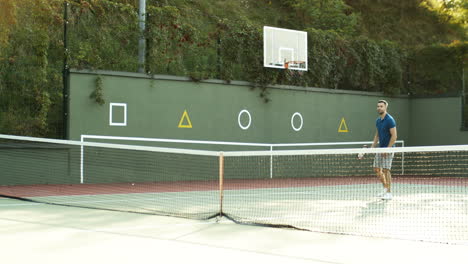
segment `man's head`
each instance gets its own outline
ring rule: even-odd
[[[388,102],[384,100],[379,100],[377,104],[377,111],[379,115],[382,115],[386,113],[387,112]]]

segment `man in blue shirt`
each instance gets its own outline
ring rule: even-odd
[[[377,106],[377,110],[379,117],[376,121],[376,126],[377,130],[373,142],[372,147],[376,147],[378,145],[382,148],[387,148],[394,147],[395,142],[397,138],[397,134],[396,123],[394,119],[391,115],[387,113],[388,103],[384,100],[379,100]],[[391,188],[391,173],[390,173],[392,162],[393,157],[393,153],[377,153],[375,157],[373,166],[377,176],[383,184],[384,191],[378,196],[385,200],[389,200],[392,199]]]

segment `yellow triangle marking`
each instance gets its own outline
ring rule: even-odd
[[[190,120],[189,116],[186,109],[185,111],[184,109],[184,112],[179,122],[179,123],[178,127],[181,128],[192,128],[192,124]],[[183,124],[184,122],[184,120],[186,120],[188,124]]]
[[[344,118],[344,116],[341,120],[338,130],[338,132],[349,132],[348,127]]]

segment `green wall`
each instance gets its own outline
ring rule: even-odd
[[[468,144],[468,131],[461,131],[461,97],[429,98],[385,97],[380,94],[312,88],[275,86],[269,88],[270,103],[264,103],[257,90],[252,90],[247,83],[237,82],[226,84],[219,81],[207,81],[196,83],[184,78],[169,76],[156,76],[151,80],[146,75],[112,72],[75,72],[71,73],[69,134],[71,139],[79,141],[82,134],[93,135],[202,140],[269,143],[326,142],[371,141],[375,132],[376,100],[383,98],[390,102],[389,111],[397,120],[399,139],[404,139],[406,145]],[[130,182],[186,180],[203,180],[212,181],[217,179],[217,159],[209,157],[188,158],[176,156],[141,153],[130,151],[97,149],[86,147],[84,154],[85,183]],[[0,185],[35,184],[71,184],[80,182],[80,166],[81,149],[77,147],[60,148],[49,146],[3,142],[0,148]],[[368,175],[372,160],[357,161],[353,154],[338,161],[309,158],[286,159],[284,167],[274,164],[273,173],[274,178],[328,175],[332,176],[359,175]],[[269,178],[269,157],[254,159],[229,158],[226,163],[226,178]],[[427,156],[405,155],[405,173],[414,175],[441,174],[441,171],[430,171],[427,167],[438,169],[446,167],[446,157],[427,160]],[[109,103],[127,103],[127,126],[109,126]],[[90,98],[98,76],[102,77],[105,105],[100,105]],[[245,108],[252,116],[251,127],[245,130],[238,125],[238,113]],[[291,116],[297,112],[303,116],[303,125],[301,131],[295,131],[291,125]],[[185,109],[188,112],[193,128],[177,127]],[[337,132],[343,117],[350,131],[346,133]],[[396,157],[394,172],[400,172],[400,157]],[[297,128],[301,125],[297,116],[292,124]],[[241,124],[246,125],[248,121],[245,115],[241,118]],[[449,164],[461,168],[467,164]],[[123,121],[120,116],[114,121]],[[421,163],[426,164],[421,172]]]
[[[0,186],[5,185],[13,185],[54,184],[64,184],[79,183],[79,173],[78,169],[79,163],[79,152],[73,159],[72,148],[66,147],[59,147],[25,146],[25,144],[0,142],[0,166],[1,170],[0,177]]]
[[[412,145],[420,146],[423,145],[443,145],[464,144],[468,144],[468,131],[461,129],[462,119],[462,101],[461,97],[448,97],[444,98],[415,98],[410,100],[410,106],[411,126],[409,139]]]
[[[260,98],[258,89],[252,89],[247,83],[241,82],[223,83],[219,81],[207,81],[196,83],[184,78],[169,76],[155,76],[152,80],[145,75],[113,72],[95,72],[74,71],[71,73],[69,139],[79,140],[82,134],[95,135],[203,140],[268,143],[339,142],[358,141],[371,141],[375,132],[376,106],[377,100],[383,98],[390,102],[389,112],[397,119],[399,139],[408,140],[410,123],[410,101],[405,97],[385,97],[378,93],[367,93],[314,88],[291,87],[277,86],[269,88],[270,102],[266,103]],[[127,126],[109,126],[109,107],[109,103],[127,103]],[[101,106],[88,96],[95,90],[95,83],[98,76],[102,79],[105,104]],[[245,130],[238,125],[238,114],[245,109],[251,114],[251,126]],[[291,124],[291,118],[296,111],[302,115],[303,122],[301,131],[295,131]],[[193,128],[179,128],[178,124],[185,109],[188,112]],[[349,132],[338,132],[342,118],[345,119]],[[241,117],[241,124],[247,126],[248,116],[244,113]],[[301,126],[300,119],[297,115],[292,124],[297,128]]]

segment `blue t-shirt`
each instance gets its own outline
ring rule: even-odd
[[[396,123],[394,119],[391,115],[387,113],[384,118],[383,121],[379,116],[376,121],[376,125],[379,137],[379,143],[380,147],[388,147],[388,145],[390,141],[391,136],[390,131],[390,129],[396,127]]]

